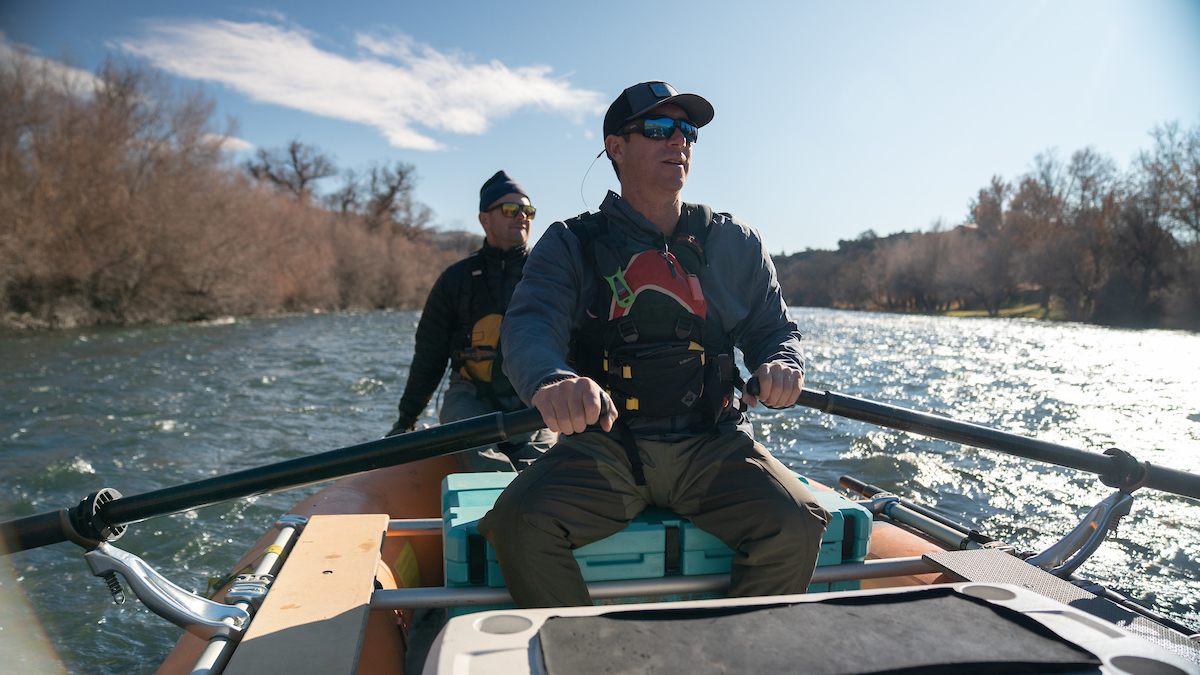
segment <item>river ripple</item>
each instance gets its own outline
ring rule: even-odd
[[[68,506],[103,485],[134,494],[370,440],[389,429],[405,379],[418,313],[374,312],[242,319],[201,324],[69,331],[46,334],[0,334],[0,515],[7,518]],[[962,319],[796,309],[793,316],[805,334],[810,386],[938,413],[1096,452],[1115,445],[1154,463],[1200,474],[1200,336],[1180,332],[1121,330],[1020,320]],[[1068,531],[1091,506],[1111,492],[1089,475],[850,421],[804,408],[756,415],[759,438],[784,462],[828,485],[846,473],[902,494],[1024,549],[1041,549]],[[60,544],[6,557],[60,662],[36,657],[36,643],[0,648],[4,659],[22,658],[24,672],[151,673],[177,638],[179,631],[133,602],[117,607],[71,545]],[[1113,538],[1080,571],[1149,602],[1180,620],[1200,625],[1200,502],[1140,491],[1133,512]],[[134,524],[118,546],[141,556],[184,588],[204,590],[209,576],[224,572],[276,517],[316,486]],[[11,604],[21,598],[9,581],[1,590]]]

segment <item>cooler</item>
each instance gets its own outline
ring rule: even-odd
[[[585,581],[655,578],[673,574],[692,575],[723,574],[730,571],[733,552],[719,540],[678,515],[662,509],[649,509],[640,515],[623,531],[578,549],[574,553]],[[476,525],[516,474],[509,472],[450,474],[442,483],[443,524],[446,586],[484,585],[502,588],[504,581],[493,549],[478,533]],[[822,539],[817,566],[863,562],[867,552],[871,530],[871,514],[867,509],[834,492],[813,490],[813,494],[832,517]],[[812,584],[808,592],[859,589],[858,580],[830,584]],[[451,611],[454,615],[484,609]]]

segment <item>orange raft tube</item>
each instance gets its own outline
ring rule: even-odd
[[[441,482],[449,474],[458,472],[456,461],[448,455],[376,470],[342,479],[299,503],[288,513],[302,516],[360,514],[386,514],[392,519],[441,518]],[[376,574],[377,587],[391,589],[421,586],[443,586],[443,552],[440,536],[384,537],[381,557]],[[412,618],[410,610],[400,611],[372,611],[369,616],[356,671],[360,675],[404,673],[407,628]],[[875,518],[867,560],[876,560],[916,556],[945,550],[944,546],[932,542],[904,527]],[[207,645],[206,641],[185,632],[157,672],[164,675],[190,672]],[[947,580],[936,573],[922,575],[867,579],[862,581],[863,590],[939,583]],[[277,529],[272,527],[232,569],[238,570],[258,559],[276,537]],[[810,481],[810,489],[829,491],[826,486]],[[223,589],[214,599],[220,602],[225,594]]]

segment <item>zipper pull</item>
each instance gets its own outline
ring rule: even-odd
[[[671,273],[672,278],[678,278],[678,275],[676,271],[673,257],[665,250],[659,252],[660,257],[663,259]]]

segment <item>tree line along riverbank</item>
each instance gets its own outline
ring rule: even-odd
[[[132,64],[106,63],[93,77],[15,52],[0,61],[0,325],[21,328],[64,328],[108,323],[132,324],[294,311],[420,307],[440,272],[480,244],[478,234],[437,231],[432,211],[415,199],[416,168],[401,162],[340,171],[323,151],[296,140],[283,149],[261,149],[242,165],[231,165],[227,150],[236,129],[213,124],[215,102],[199,90],[181,91],[162,73]],[[1009,182],[997,176],[970,201],[964,224],[879,236],[870,230],[833,251],[813,250],[773,258],[790,305],[891,311],[1007,314],[1022,306],[1023,314],[1118,325],[1200,328],[1200,123],[1188,129],[1169,122],[1151,131],[1151,142],[1125,173],[1091,147],[1062,160],[1053,150],[1034,157],[1031,171]],[[326,177],[341,180],[337,190],[318,196],[314,186]]]
[[[1012,313],[1122,326],[1200,329],[1200,122],[1188,129],[1168,122],[1151,131],[1149,148],[1140,152],[1126,172],[1118,171],[1113,160],[1088,147],[1064,159],[1051,150],[1034,157],[1031,170],[1010,182],[997,175],[970,201],[964,223],[951,227],[939,221],[928,232],[904,232],[881,237],[870,230],[851,241],[840,241],[837,251],[812,250],[774,258],[789,304],[889,311],[976,313],[998,316]]]
[[[432,211],[413,197],[417,173],[406,163],[372,165],[358,172],[339,172],[320,151],[296,141],[279,150],[262,150],[243,166],[231,165],[225,148],[236,129],[212,124],[215,102],[200,91],[179,91],[164,74],[137,66],[107,63],[91,78],[43,60],[17,54],[0,61],[0,321],[10,327],[49,328],[205,319],[222,316],[301,311],[421,306],[440,271],[478,246],[482,238],[468,233],[442,233],[431,229]],[[342,189],[321,199],[313,193],[315,180],[334,175],[343,177]]]

